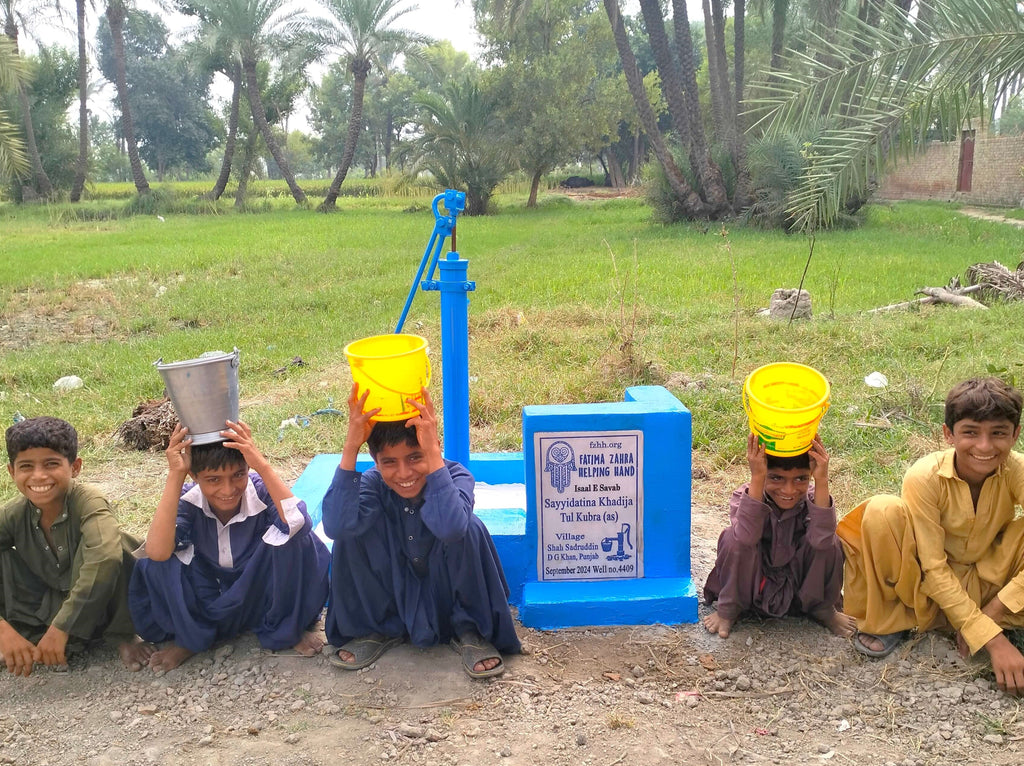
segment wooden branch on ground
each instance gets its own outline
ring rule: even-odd
[[[963,294],[964,290],[955,292],[943,287],[926,287],[916,291],[916,294],[923,294],[934,299],[935,302],[947,303],[958,306],[978,309],[987,310],[987,306]]]
[[[966,297],[966,295],[983,289],[984,285],[970,285],[954,291],[941,287],[935,288],[925,287],[915,293],[926,295],[922,298],[888,305],[869,310],[865,313],[875,313],[896,310],[918,305],[925,305],[939,303],[948,303],[954,305],[968,306],[974,308],[988,309],[984,305],[973,299]]]

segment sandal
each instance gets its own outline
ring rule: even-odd
[[[348,642],[340,648],[330,647],[327,660],[334,666],[347,670],[359,670],[369,666],[379,659],[389,649],[402,643],[403,639],[399,637],[390,637],[380,633],[373,633],[366,636],[354,639]],[[351,653],[353,657],[352,661],[344,661],[337,653],[342,650]]]
[[[878,659],[886,657],[894,651],[899,645],[903,643],[906,637],[906,630],[888,634],[876,634],[866,633],[858,631],[853,640],[854,647],[857,651],[866,656]],[[865,636],[874,638],[881,642],[883,648],[879,650],[869,648],[861,640],[861,636]]]
[[[477,631],[470,631],[456,639],[452,639],[450,645],[453,650],[460,654],[465,672],[472,678],[481,679],[500,675],[506,670],[500,654],[492,644],[485,639]],[[479,671],[475,670],[475,666],[484,660],[496,658],[499,660],[498,664],[489,670]]]

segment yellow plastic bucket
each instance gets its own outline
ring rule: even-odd
[[[758,436],[767,453],[777,456],[790,456],[802,454],[810,448],[821,420],[829,406],[830,386],[827,380],[820,372],[803,364],[783,362],[765,365],[751,372],[746,379],[743,390],[743,405],[748,415],[751,432]]]
[[[405,400],[411,398],[423,403],[422,388],[430,384],[431,368],[428,356],[428,343],[423,337],[409,334],[390,334],[369,337],[349,343],[344,350],[349,362],[353,380],[358,386],[359,395],[369,389],[369,393],[365,406],[367,411],[379,407],[382,411],[374,416],[374,420],[385,421],[403,420],[416,416],[419,412]]]

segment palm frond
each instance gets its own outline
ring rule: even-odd
[[[889,5],[877,28],[850,17],[831,43],[819,37],[805,53],[791,52],[792,69],[787,73],[776,72],[774,81],[764,86],[765,96],[751,103],[756,120],[752,129],[770,136],[786,132],[804,134],[808,126],[824,120],[822,129],[804,145],[806,164],[801,182],[789,199],[789,214],[800,228],[814,230],[836,221],[850,197],[864,196],[873,177],[900,154],[905,156],[922,146],[928,133],[937,127],[944,137],[955,135],[963,125],[986,114],[985,106],[1019,86],[1024,74],[1024,17],[1014,0],[936,0],[934,17],[928,24],[907,16],[897,7]]]
[[[12,123],[4,111],[0,109],[0,175],[24,177],[29,173],[29,167],[25,147],[20,129]],[[0,35],[0,91],[14,91],[24,80],[27,75],[27,66],[25,60],[19,55],[10,39]]]

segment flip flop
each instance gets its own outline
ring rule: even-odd
[[[331,665],[347,670],[359,670],[369,666],[379,659],[387,650],[402,643],[403,639],[399,637],[390,637],[380,633],[373,633],[366,636],[354,639],[339,648],[329,647],[328,659]],[[342,660],[337,653],[341,650],[351,653],[355,658],[350,661]]]
[[[475,631],[471,631],[454,640],[449,644],[453,650],[460,654],[465,672],[472,678],[479,679],[497,676],[505,672],[505,667],[500,654],[492,644]],[[490,658],[496,658],[500,661],[496,666],[488,670],[478,671],[474,669],[477,663]]]
[[[874,658],[884,658],[893,652],[899,645],[903,643],[906,637],[906,631],[901,631],[888,634],[877,634],[865,633],[858,631],[853,640],[854,647],[857,651],[866,656]],[[872,649],[867,646],[860,640],[862,636],[872,637],[882,642],[883,648],[879,650]]]

